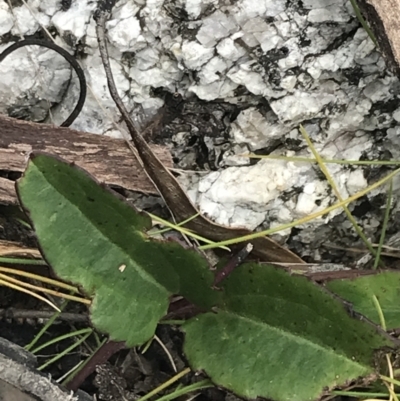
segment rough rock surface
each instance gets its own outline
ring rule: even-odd
[[[5,339],[0,337],[0,400],[27,401],[33,401],[37,400],[46,401],[89,401],[93,398],[80,390],[75,394],[62,388],[56,383],[36,369],[36,357],[26,351],[21,347]]]
[[[384,61],[356,19],[349,0],[261,0],[202,0],[119,0],[107,25],[112,65],[117,85],[126,104],[138,121],[150,118],[165,103],[172,112],[163,129],[150,140],[170,144],[177,167],[189,170],[215,170],[204,174],[189,172],[180,177],[201,212],[222,224],[247,227],[253,229],[281,225],[315,212],[335,202],[336,198],[316,165],[278,160],[251,161],[238,155],[251,152],[297,156],[310,156],[310,152],[299,131],[300,123],[304,126],[322,156],[330,159],[389,160],[400,157],[400,129],[399,80],[388,71]],[[111,120],[118,114],[108,92],[98,51],[93,17],[96,1],[30,0],[27,7],[19,2],[11,11],[6,2],[0,2],[0,52],[21,35],[43,36],[43,28],[50,30],[60,45],[74,53],[84,69],[91,89],[82,113],[72,127],[78,129],[108,135],[119,135]],[[37,121],[49,118],[50,108],[55,122],[61,122],[73,107],[77,97],[78,85],[67,64],[51,50],[35,48],[34,66],[23,48],[9,56],[0,66],[0,112]],[[338,210],[298,228],[284,231],[280,235],[301,255],[312,260],[331,260],[333,252],[320,246],[325,242],[348,246],[357,242],[357,237],[343,213]],[[386,172],[382,167],[365,167],[330,164],[329,168],[344,198],[364,188]],[[367,236],[373,241],[378,239],[386,188],[381,188],[350,207]],[[395,182],[391,231],[396,233],[397,196],[399,184]],[[171,94],[179,92],[184,100],[177,109],[171,100]]]

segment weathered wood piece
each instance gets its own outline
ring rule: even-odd
[[[27,155],[32,151],[44,151],[61,157],[80,166],[96,177],[101,182],[149,194],[159,194],[153,184],[148,178],[140,164],[126,144],[124,140],[86,133],[67,128],[63,128],[50,125],[17,120],[6,116],[0,116],[0,170],[8,172],[23,172],[26,166]],[[6,178],[0,177],[0,202],[8,204],[16,202],[14,187],[14,182]],[[151,147],[165,166],[169,168],[173,166],[172,158],[167,148],[155,145]]]
[[[400,73],[400,0],[357,0],[358,5],[369,24],[377,39],[381,50],[385,57],[391,69],[399,75]]]
[[[17,202],[16,197],[14,186],[14,182],[5,178],[1,177],[0,178],[0,203],[7,204],[13,204]]]

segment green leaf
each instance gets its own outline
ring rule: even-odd
[[[384,271],[378,273],[365,276],[360,276],[353,279],[340,279],[328,281],[326,285],[327,288],[352,304],[354,310],[364,315],[377,324],[381,323],[376,305],[374,304],[373,297],[375,295],[379,302],[386,324],[388,330],[400,327],[400,271]]]
[[[141,344],[151,337],[159,320],[166,313],[170,294],[179,293],[200,307],[209,308],[217,302],[220,293],[212,290],[213,276],[204,259],[193,250],[186,250],[176,243],[153,240],[142,232],[151,226],[151,219],[137,211],[98,183],[84,171],[61,160],[44,154],[33,154],[23,177],[16,185],[20,201],[32,221],[44,257],[60,277],[82,286],[87,293],[94,296],[92,307],[92,321],[97,328],[110,334],[113,340],[126,341],[129,346]]]
[[[221,291],[212,291],[213,275],[203,258],[192,250],[186,250],[177,244],[153,240],[144,233],[150,226],[150,218],[139,213],[96,182],[85,172],[58,159],[42,154],[31,155],[27,170],[17,186],[19,197],[33,224],[44,256],[60,277],[81,285],[84,290],[93,296],[92,321],[99,329],[109,333],[113,340],[126,341],[129,346],[143,343],[152,335],[159,320],[167,311],[169,296],[174,293],[180,294],[205,310],[213,310],[190,320],[183,327],[186,333],[185,350],[192,367],[206,371],[214,382],[246,397],[261,396],[279,401],[316,399],[329,389],[346,384],[361,377],[367,381],[374,377],[374,351],[395,345],[394,340],[377,327],[367,322],[351,318],[344,304],[326,291],[303,277],[289,275],[286,271],[265,265],[249,264],[241,266],[222,282]]]
[[[324,390],[343,385],[360,377],[365,377],[373,374],[373,358],[375,350],[385,346],[394,346],[391,338],[371,324],[353,319],[349,316],[343,304],[324,290],[303,277],[289,275],[286,271],[269,266],[246,264],[235,270],[223,284],[223,300],[214,314],[208,313],[193,318],[183,326],[186,336],[184,349],[190,363],[194,369],[204,370],[216,384],[227,388],[244,397],[254,398],[258,396],[279,400],[313,400],[324,394]]]

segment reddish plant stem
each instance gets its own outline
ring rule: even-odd
[[[225,266],[216,273],[214,281],[213,286],[216,287],[226,278],[232,273],[234,269],[243,263],[243,262],[251,252],[253,248],[253,244],[248,244],[233,257],[229,261]]]
[[[94,372],[97,366],[106,363],[112,355],[121,350],[125,348],[125,343],[123,342],[108,341],[101,346],[93,355],[82,369],[66,384],[66,388],[75,392],[82,384],[87,377]]]

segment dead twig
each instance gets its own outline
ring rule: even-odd
[[[198,216],[187,223],[186,227],[206,238],[216,241],[238,238],[252,233],[245,229],[233,229],[219,225],[200,215],[176,179],[156,156],[135,126],[117,91],[110,66],[105,35],[105,22],[109,17],[113,5],[113,1],[104,1],[99,3],[99,7],[95,14],[96,30],[100,53],[106,74],[110,94],[118,108],[127,126],[133,142],[143,163],[144,168],[148,176],[154,184],[170,210],[178,222],[186,220],[196,215]],[[260,237],[252,241],[254,247],[253,254],[263,260],[271,262],[304,263],[301,258],[267,237]],[[132,143],[128,142],[128,146],[132,147]]]

